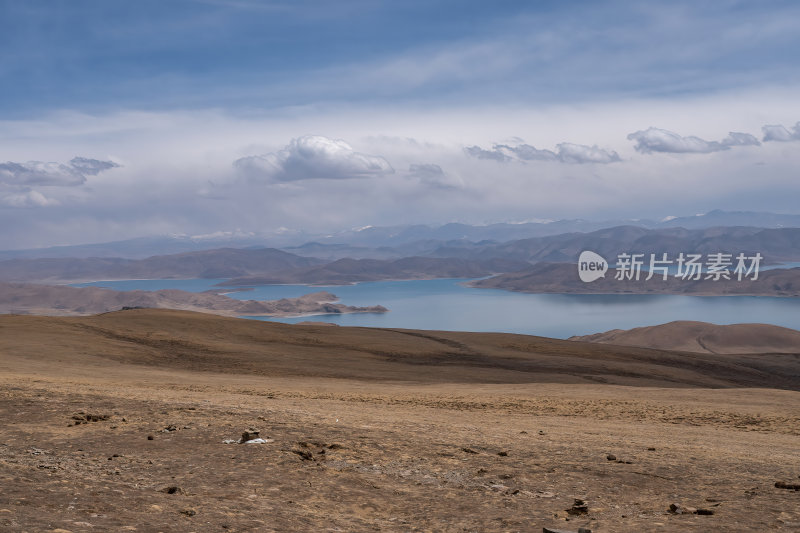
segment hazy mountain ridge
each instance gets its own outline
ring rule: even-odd
[[[505,242],[427,241],[398,248],[382,248],[369,251],[375,258],[344,257],[331,260],[304,256],[269,248],[251,249],[227,248],[151,257],[139,260],[118,258],[63,258],[17,259],[0,261],[0,280],[26,282],[69,282],[111,279],[234,278],[233,284],[299,283],[335,284],[394,279],[470,278],[527,270],[531,263],[549,262],[575,263],[579,254],[586,249],[597,252],[613,264],[619,253],[667,254],[672,260],[680,253],[745,253],[748,257],[760,252],[763,264],[800,261],[800,228],[767,229],[750,227],[717,227],[693,230],[682,228],[647,229],[636,226],[619,226],[588,233],[571,233]],[[294,250],[307,249],[318,255],[332,257],[361,249],[347,245],[328,245],[313,243]],[[428,251],[398,258],[404,251]]]
[[[680,253],[744,253],[750,255],[760,252],[765,262],[800,261],[800,228],[767,229],[747,227],[718,227],[696,230],[677,228],[650,230],[634,226],[620,226],[587,233],[575,233],[521,240],[472,248],[441,248],[431,255],[438,256],[473,258],[478,256],[521,260],[531,262],[576,262],[580,253],[585,250],[597,252],[612,263],[619,253],[667,253],[674,258]]]
[[[81,259],[63,258],[15,259],[0,262],[0,279],[7,281],[51,281],[56,282],[119,279],[221,278],[272,273],[308,267],[322,263],[319,259],[302,257],[275,249],[246,249],[225,248],[155,257],[139,260],[116,258],[89,258]]]
[[[677,228],[700,229],[718,226],[742,226],[762,228],[800,228],[800,215],[793,215],[757,212],[716,210],[702,215],[675,217],[659,221],[644,219],[624,219],[597,221],[577,219],[480,225],[453,223],[441,225],[372,226],[326,234],[292,231],[261,233],[222,232],[203,236],[177,236],[145,237],[105,243],[0,251],[0,260],[18,258],[109,257],[134,259],[227,247],[240,248],[279,248],[303,256],[313,256],[332,261],[343,257],[366,258],[394,258],[416,255],[423,255],[449,243],[454,244],[460,242],[466,245],[483,241],[504,242],[570,233],[590,233],[598,230],[620,226],[635,226],[647,229]]]
[[[408,279],[451,278],[471,278],[482,277],[497,273],[518,270],[529,266],[527,262],[510,259],[499,259],[471,260],[456,258],[409,257],[396,260],[356,259],[345,258],[324,265],[282,273],[266,277],[262,276],[234,278],[220,285],[240,285],[293,283],[326,284],[337,284],[370,281]]]

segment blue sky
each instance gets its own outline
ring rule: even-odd
[[[20,229],[0,239],[0,247],[38,246],[168,233],[194,234],[233,230],[268,232],[284,227],[317,231],[372,224],[470,222],[578,217],[593,218],[682,215],[719,208],[796,212],[800,108],[796,95],[800,84],[800,5],[796,2],[435,2],[196,0],[127,1],[109,0],[0,1],[0,223]]]

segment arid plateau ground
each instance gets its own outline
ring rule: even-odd
[[[800,531],[800,467],[800,353],[693,353],[512,335],[286,325],[180,311],[132,310],[87,317],[0,316],[0,531],[30,532],[353,531],[541,532],[544,527],[575,531],[582,527],[598,532]],[[234,443],[249,428],[258,428],[264,443]]]

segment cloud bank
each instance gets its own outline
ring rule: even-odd
[[[24,163],[10,162],[0,163],[0,184],[15,186],[79,186],[86,182],[86,176],[94,176],[105,170],[120,167],[117,163],[81,157],[75,157],[67,164],[51,162],[31,161]]]
[[[591,163],[604,164],[622,161],[620,157],[615,151],[610,151],[600,148],[596,145],[590,146],[563,142],[557,145],[557,151],[536,148],[527,144],[519,144],[515,146],[504,144],[495,144],[490,151],[477,146],[464,147],[464,152],[468,155],[480,159],[495,160],[501,162],[506,162],[514,160],[523,161],[552,161],[571,164],[584,164]]]
[[[0,205],[7,207],[18,208],[28,208],[43,207],[60,204],[57,200],[51,199],[46,197],[40,192],[34,190],[31,190],[20,193],[14,194],[9,194],[4,196],[0,196]]]
[[[782,125],[766,125],[762,127],[763,137],[764,142],[776,141],[779,142],[787,142],[800,140],[800,121],[790,131]]]
[[[652,127],[645,130],[637,131],[628,135],[626,139],[636,141],[635,150],[643,154],[660,153],[699,153],[704,154],[728,150],[734,146],[756,146],[761,144],[752,134],[737,132],[731,132],[722,141],[707,141],[695,136],[683,136],[668,130]]]
[[[287,182],[311,179],[343,179],[375,177],[394,173],[394,169],[384,157],[359,153],[343,140],[337,140],[315,135],[307,135],[292,140],[289,145],[277,152],[241,158],[233,162],[236,169],[248,178]]]

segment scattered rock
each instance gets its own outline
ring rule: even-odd
[[[669,512],[673,514],[679,515],[684,514],[693,514],[697,509],[690,507],[685,507],[679,504],[673,503],[669,507]]]
[[[83,424],[91,422],[96,422],[108,420],[110,419],[110,415],[106,414],[99,414],[87,413],[82,411],[72,416],[73,424],[76,425]]]
[[[508,452],[506,451],[501,451],[496,454],[499,456],[504,457],[508,456]]]
[[[778,488],[797,491],[800,490],[800,483],[788,483],[780,481],[776,482],[774,486]]]
[[[154,436],[152,435],[148,435],[147,438],[147,440],[154,440]]]
[[[177,431],[177,426],[175,425],[169,425],[160,431],[164,432],[164,433]]]
[[[699,509],[691,507],[685,507],[679,504],[674,503],[669,506],[668,512],[678,515],[685,514],[704,515],[708,516],[716,514],[714,510],[708,509],[703,508]]]
[[[478,454],[478,452],[472,449],[467,447],[465,447],[461,448],[462,451],[469,454]]]
[[[167,494],[184,494],[184,493],[183,489],[177,486],[170,486],[159,489],[161,490],[159,491]]]
[[[292,453],[294,453],[301,457],[304,460],[313,460],[313,455],[310,451],[306,450],[292,450]]]
[[[616,461],[617,459],[617,457],[616,456],[612,454],[608,454],[606,458],[609,461]]]
[[[180,513],[186,516],[191,517],[196,515],[197,513],[194,509],[188,508],[180,511]]]
[[[239,442],[241,443],[245,443],[252,440],[259,439],[260,431],[254,428],[250,428],[243,432],[241,438]]]
[[[571,508],[567,509],[566,512],[571,515],[580,515],[587,514],[589,509],[588,503],[581,499],[575,499],[573,504]]]
[[[656,451],[656,448],[654,447],[648,447],[647,450],[650,451]]]

